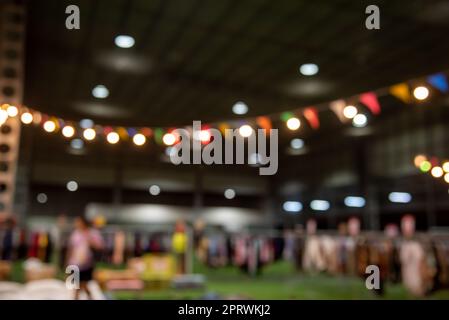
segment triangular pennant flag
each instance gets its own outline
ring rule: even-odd
[[[260,116],[256,118],[257,125],[263,129],[265,129],[267,132],[271,130],[272,128],[272,124],[270,118],[265,116]]]
[[[155,128],[153,132],[154,132],[154,138],[157,144],[161,144],[163,143],[163,139],[164,131],[162,128]]]
[[[395,85],[391,87],[390,88],[390,93],[394,96],[401,100],[405,103],[410,103],[411,99],[409,88],[407,84],[403,83]]]
[[[370,111],[375,115],[378,115],[381,111],[381,107],[379,103],[378,99],[375,93],[371,92],[369,92],[361,95],[360,96],[360,102],[367,106]]]
[[[286,122],[291,118],[295,116],[294,113],[290,112],[284,112],[280,115],[280,119],[285,122]]]
[[[432,86],[445,93],[449,91],[449,85],[446,77],[445,74],[441,73],[437,73],[439,74],[435,74],[428,77],[428,81]]]
[[[340,121],[344,123],[349,121],[351,119],[346,118],[343,113],[343,111],[346,105],[346,102],[343,100],[337,100],[330,103],[330,108],[336,115],[339,119]]]
[[[320,123],[318,115],[318,110],[314,107],[309,107],[304,110],[304,116],[309,123],[310,125],[313,129],[317,129],[320,127]]]

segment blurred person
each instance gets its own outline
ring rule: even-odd
[[[14,231],[15,222],[13,218],[9,216],[7,216],[4,221],[4,232],[3,241],[1,247],[2,247],[0,260],[1,259],[2,260],[8,261],[12,260],[13,251]]]
[[[79,289],[75,291],[75,299],[78,300],[81,289],[86,293],[90,300],[92,296],[88,288],[88,282],[92,280],[95,264],[95,252],[102,249],[104,244],[103,239],[99,231],[90,227],[89,221],[84,217],[80,216],[75,219],[74,224],[75,229],[70,236],[68,246],[68,254],[67,265],[77,265],[80,271],[80,284]]]
[[[317,222],[313,219],[309,219],[306,224],[307,237],[305,242],[305,246],[303,260],[303,269],[310,272],[321,272],[325,270],[325,261],[320,243],[320,238],[316,235],[317,227]]]
[[[401,220],[401,229],[404,239],[401,244],[400,250],[401,272],[404,285],[413,295],[420,297],[425,296],[433,286],[433,278],[436,271],[434,267],[434,257],[431,256],[431,251],[427,244],[423,241],[418,239],[415,235],[415,226],[416,224],[415,217],[411,215],[404,215]]]
[[[188,243],[185,223],[182,221],[177,221],[175,226],[175,230],[172,237],[172,249],[176,259],[177,269],[177,274],[184,274],[186,271],[186,254]]]

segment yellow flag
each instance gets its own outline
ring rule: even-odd
[[[401,100],[405,103],[410,103],[411,99],[410,92],[408,85],[404,83],[400,83],[402,84],[393,85],[395,86],[390,87],[390,93],[394,96]]]

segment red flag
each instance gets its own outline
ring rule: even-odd
[[[309,123],[310,125],[313,129],[317,129],[320,127],[320,123],[317,109],[314,107],[309,107],[304,110],[304,116]]]
[[[375,115],[379,114],[381,111],[381,107],[378,101],[376,94],[372,92],[368,92],[361,95],[360,96],[360,102],[367,106],[370,111]]]

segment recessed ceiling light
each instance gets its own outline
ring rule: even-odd
[[[37,202],[41,204],[45,204],[48,200],[48,196],[44,193],[39,193],[37,196]]]
[[[225,198],[230,200],[234,198],[235,198],[236,194],[235,190],[231,189],[226,189],[224,193]]]
[[[295,150],[298,150],[304,147],[304,141],[302,139],[296,138],[294,139],[292,139],[290,143],[291,148]]]
[[[391,202],[394,203],[408,203],[412,201],[412,196],[410,193],[404,192],[391,192],[388,197]]]
[[[84,144],[83,140],[79,139],[73,139],[70,143],[71,148],[76,149],[74,150],[79,150],[83,149],[84,145]]]
[[[69,192],[74,192],[78,190],[78,183],[75,181],[69,181],[66,186],[67,190],[71,191]]]
[[[366,201],[363,197],[353,196],[349,196],[344,199],[344,203],[347,207],[360,208],[364,207],[366,203]]]
[[[329,210],[330,207],[330,203],[328,201],[324,200],[313,200],[310,204],[311,209],[315,211],[325,211]]]
[[[134,38],[130,36],[126,35],[120,35],[115,38],[115,43],[117,47],[124,48],[130,48],[134,46],[135,42]]]
[[[308,63],[300,66],[300,73],[303,75],[307,76],[311,76],[316,75],[319,71],[319,66],[313,63]]]
[[[237,115],[243,115],[247,113],[249,108],[248,107],[244,102],[238,101],[240,102],[235,103],[232,108],[233,113]]]
[[[150,185],[149,191],[151,195],[156,196],[160,194],[161,190],[159,186],[157,185],[152,185],[151,187]]]
[[[303,207],[302,203],[298,201],[287,201],[283,203],[283,210],[287,212],[293,213],[297,213],[302,211]]]
[[[92,91],[92,95],[96,98],[100,99],[104,99],[108,97],[109,95],[109,90],[103,85],[96,85]]]

